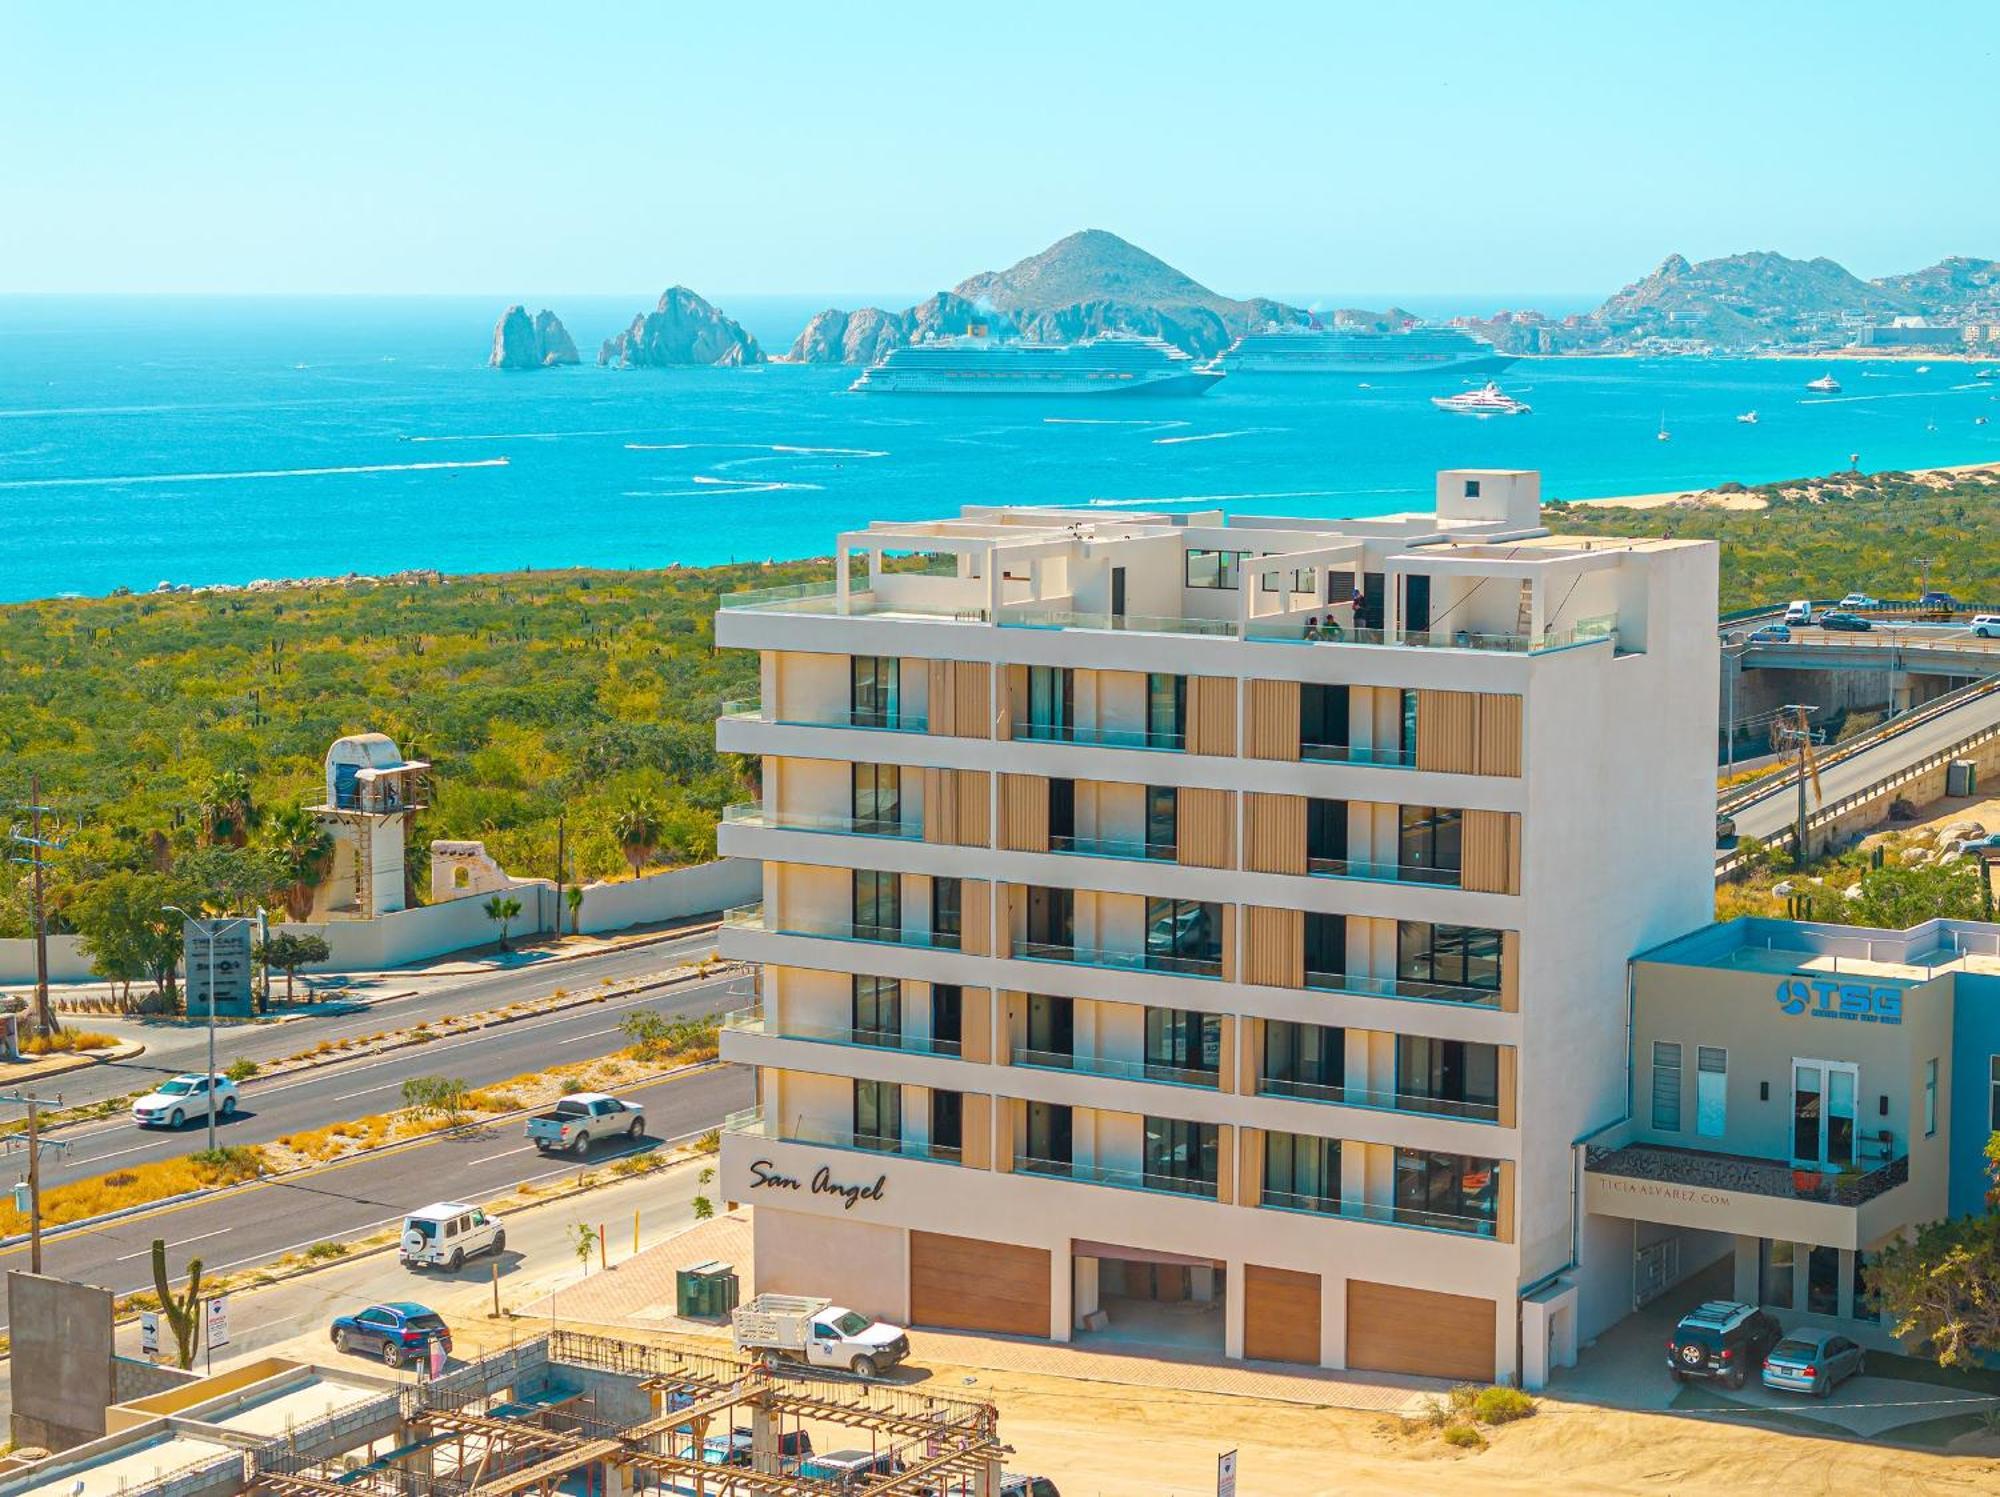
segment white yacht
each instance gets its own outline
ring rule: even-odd
[[[1457,413],[1485,416],[1527,414],[1532,410],[1529,405],[1503,393],[1496,384],[1489,382],[1479,390],[1462,392],[1451,396],[1431,398],[1431,403],[1440,409]]]
[[[1807,382],[1805,388],[1812,391],[1823,393],[1838,393],[1842,388],[1830,372],[1817,379]]]
[[[1759,421],[1758,412],[1754,409],[1737,415],[1735,419],[1739,424],[1756,425]]]

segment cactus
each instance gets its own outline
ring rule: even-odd
[[[166,1244],[164,1239],[154,1239],[151,1246],[151,1259],[155,1289],[176,1345],[177,1366],[183,1370],[190,1369],[198,1347],[200,1331],[200,1293],[203,1265],[199,1258],[190,1260],[187,1271],[187,1288],[184,1295],[176,1296],[171,1289],[166,1264]]]

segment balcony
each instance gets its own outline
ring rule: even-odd
[[[1181,732],[1022,722],[1016,721],[1011,726],[1012,737],[1017,741],[1056,743],[1164,752],[1186,752],[1186,736]]]
[[[1490,1124],[1498,1123],[1501,1112],[1497,1103],[1402,1093],[1393,1090],[1335,1083],[1324,1083],[1260,1076],[1257,1085],[1258,1095],[1400,1113],[1437,1116]]]
[[[1338,973],[1309,971],[1305,973],[1305,987],[1314,990],[1411,1001],[1496,1009],[1501,1006],[1502,996],[1498,989],[1420,981],[1402,978],[1380,978]]]
[[[1462,630],[1405,630],[1395,633],[1381,629],[1322,626],[1310,635],[1302,621],[1287,619],[1254,624],[1247,638],[1259,643],[1386,646],[1529,655],[1550,653],[1580,646],[1608,643],[1616,647],[1617,634],[1615,617],[1584,621],[1572,629],[1546,631],[1540,637],[1514,632],[1491,633]]]
[[[764,718],[761,701],[733,700],[722,703],[721,714],[723,718],[741,721],[768,721],[777,725],[845,729],[922,734],[928,732],[928,720],[923,713],[905,709],[886,711],[875,709],[833,709],[812,715]]]
[[[1017,1066],[1131,1080],[1150,1081],[1215,1090],[1221,1085],[1219,1071],[1182,1068],[1143,1059],[1127,1059],[1020,1048],[1013,1051],[1010,1063]]]
[[[1492,1217],[1445,1213],[1390,1203],[1371,1203],[1267,1189],[1261,1192],[1258,1204],[1261,1208],[1425,1230],[1488,1238],[1496,1236],[1496,1223]]]
[[[720,1129],[724,1134],[772,1141],[813,1145],[878,1156],[890,1156],[955,1165],[964,1163],[961,1147],[863,1134],[801,1121],[781,1129],[765,1116],[762,1108],[751,1108],[727,1115]]]
[[[722,922],[723,927],[776,935],[800,936],[951,951],[960,950],[959,933],[863,924],[848,920],[807,919],[802,917],[780,918],[769,916],[762,901],[725,910]]]
[[[1113,950],[1034,941],[1015,941],[1010,954],[1017,959],[1120,970],[1149,972],[1219,980],[1222,971],[1220,960],[1157,954],[1143,951]]]
[[[1310,857],[1306,860],[1308,873],[1314,876],[1376,882],[1414,883],[1437,887],[1461,887],[1462,873],[1460,869],[1378,862],[1365,860]]]
[[[874,818],[768,811],[754,803],[739,803],[726,806],[722,818],[725,823],[773,830],[804,831],[859,837],[919,841],[924,838],[921,823]]]
[[[1047,849],[1053,853],[1133,861],[1175,862],[1177,858],[1177,846],[1134,839],[1050,835]]]
[[[1218,1183],[1136,1169],[1126,1169],[1092,1163],[1082,1163],[1017,1156],[1013,1166],[1017,1173],[1139,1191],[1213,1201],[1218,1199]]]
[[[819,1025],[793,1020],[780,1026],[769,1018],[762,1008],[754,1007],[728,1013],[721,1024],[724,1030],[786,1040],[796,1040],[850,1047],[957,1058],[961,1057],[962,1047],[959,1040],[917,1035],[900,1031]]]
[[[1872,1166],[1833,1171],[1796,1167],[1786,1161],[1654,1144],[1634,1143],[1616,1147],[1590,1145],[1585,1160],[1586,1209],[1595,1214],[1716,1230],[1844,1249],[1859,1249],[1900,1228],[1941,1214],[1944,1204],[1941,1181],[1926,1186],[1913,1182],[1907,1152]]]
[[[1398,747],[1369,747],[1346,744],[1332,744],[1301,741],[1299,758],[1304,762],[1337,763],[1408,768],[1416,768],[1415,750]]]
[[[1053,630],[1087,630],[1157,634],[1172,634],[1230,638],[1237,637],[1240,628],[1234,620],[1083,612],[1068,609],[1018,608],[1002,613],[995,621],[1001,627]]]
[[[875,616],[904,617],[962,622],[984,622],[987,610],[980,607],[950,607],[917,599],[892,602],[868,590],[851,591],[846,608],[841,607],[833,580],[727,594],[718,601],[719,611],[823,617]]]

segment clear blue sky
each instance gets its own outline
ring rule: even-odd
[[[0,0],[0,291],[478,292],[509,296],[692,286],[709,293],[931,289],[1012,260],[1082,226],[1111,228],[1228,293],[1610,291],[1673,251],[1697,258],[1754,247],[1834,257],[1864,276],[1915,267],[1952,252],[2000,257],[1993,90],[2000,4],[1412,4],[804,3],[528,5],[435,3],[113,5],[84,0]]]

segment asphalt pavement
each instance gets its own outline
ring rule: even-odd
[[[491,1198],[519,1184],[577,1172],[583,1165],[574,1159],[542,1157],[524,1138],[519,1119],[363,1157],[45,1239],[43,1272],[103,1286],[120,1295],[151,1286],[150,1245],[156,1237],[167,1241],[170,1267],[178,1275],[190,1257],[200,1257],[210,1273],[259,1264],[324,1240],[352,1239],[399,1221],[407,1210],[445,1198]],[[623,1094],[645,1105],[648,1136],[638,1144],[596,1148],[586,1163],[595,1167],[716,1126],[726,1114],[753,1102],[753,1075],[739,1066],[715,1066],[643,1086]],[[23,1245],[0,1252],[0,1270],[27,1267],[28,1249]],[[481,1263],[461,1272],[488,1273]]]

